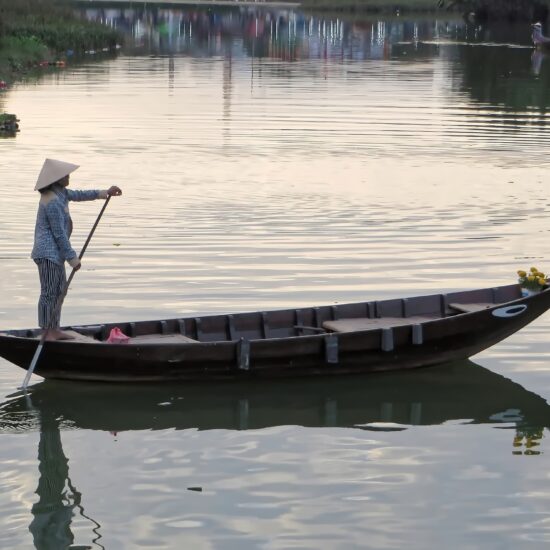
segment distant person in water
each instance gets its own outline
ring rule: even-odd
[[[542,34],[542,25],[539,21],[531,25],[532,29],[532,37],[533,43],[536,48],[541,48],[550,46],[550,39]]]
[[[56,306],[65,288],[66,283],[65,260],[75,270],[80,269],[81,264],[77,254],[71,245],[70,238],[73,227],[68,205],[69,201],[88,201],[122,195],[120,187],[112,186],[106,190],[68,190],[70,174],[80,166],[56,160],[46,159],[34,188],[41,193],[36,222],[32,258],[38,266],[41,290],[38,306],[38,321],[46,340],[72,339],[71,335],[60,330],[61,308]]]

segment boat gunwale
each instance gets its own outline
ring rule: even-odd
[[[251,344],[277,341],[285,341],[322,340],[328,336],[359,335],[370,334],[384,331],[385,327],[374,327],[343,332],[326,330],[322,333],[308,334],[300,334],[288,336],[277,337],[243,338],[205,341],[197,340],[186,342],[163,342],[131,341],[124,343],[113,343],[102,340],[89,341],[83,340],[58,340],[45,342],[57,346],[63,344],[93,346],[100,344],[108,344],[110,349],[168,347],[174,348],[201,347],[213,347],[223,345],[238,345],[241,341],[245,340]],[[135,324],[136,325],[151,323],[160,324],[164,322],[175,322],[188,320],[226,318],[230,316],[250,316],[265,313],[279,313],[312,311],[322,308],[364,306],[373,303],[388,302],[394,300],[403,300],[409,298],[427,298],[439,296],[447,296],[456,292],[449,292],[442,294],[435,294],[419,295],[403,298],[392,298],[372,301],[354,302],[297,308],[290,308],[232,313],[222,313],[203,316],[197,316],[163,319],[101,323],[79,324],[68,325],[61,328],[66,330],[70,329],[76,331],[87,328]],[[550,291],[550,285],[536,294],[524,296],[504,302],[495,303],[491,306],[474,311],[445,314],[429,319],[393,326],[391,330],[418,325],[430,325],[468,316],[477,316],[486,312],[491,312],[497,308],[508,307],[518,303],[535,300],[538,296]],[[0,332],[0,338],[8,338],[27,343],[38,341],[37,336],[18,336],[12,332],[39,332],[39,328],[32,329],[16,329]],[[466,294],[484,290],[491,290],[509,288],[520,285],[513,284],[494,287],[486,287],[457,292]],[[309,327],[304,326],[301,330],[322,329],[322,327]],[[162,335],[157,332],[151,332],[146,335]],[[167,336],[176,335],[180,333],[168,333]],[[384,316],[379,319],[396,317]],[[408,318],[404,316],[396,318]]]

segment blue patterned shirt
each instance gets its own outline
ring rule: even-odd
[[[31,256],[32,259],[47,259],[62,266],[65,261],[70,261],[78,256],[72,247],[70,241],[72,230],[72,223],[68,205],[69,201],[88,201],[100,198],[100,190],[73,190],[54,185],[51,191],[46,192],[41,195],[36,222],[34,240],[34,245]]]

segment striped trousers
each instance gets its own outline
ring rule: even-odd
[[[38,306],[38,321],[40,328],[44,329],[51,328],[59,328],[60,324],[61,308],[55,311],[57,303],[63,293],[67,279],[64,265],[59,265],[47,259],[36,259],[35,262],[38,267],[41,290]]]

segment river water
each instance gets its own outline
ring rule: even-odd
[[[518,269],[550,270],[548,171],[550,164],[550,60],[530,48],[528,27],[482,27],[459,20],[345,19],[312,16],[281,9],[103,9],[90,6],[85,15],[123,30],[128,37],[117,55],[90,53],[61,70],[27,78],[0,95],[0,109],[18,114],[22,126],[16,138],[0,140],[0,262],[0,328],[36,327],[37,273],[30,254],[37,200],[33,186],[45,156],[81,164],[70,183],[75,188],[122,187],[124,195],[111,201],[66,299],[62,322],[80,324],[324,304],[411,295],[513,283]],[[35,381],[28,401],[14,394],[24,372],[0,359],[0,548],[120,548],[282,548],[547,548],[550,541],[550,405],[550,317],[545,315],[515,335],[466,362],[411,373],[242,385],[120,387]],[[99,203],[73,203],[74,246],[80,248],[98,213]]]

